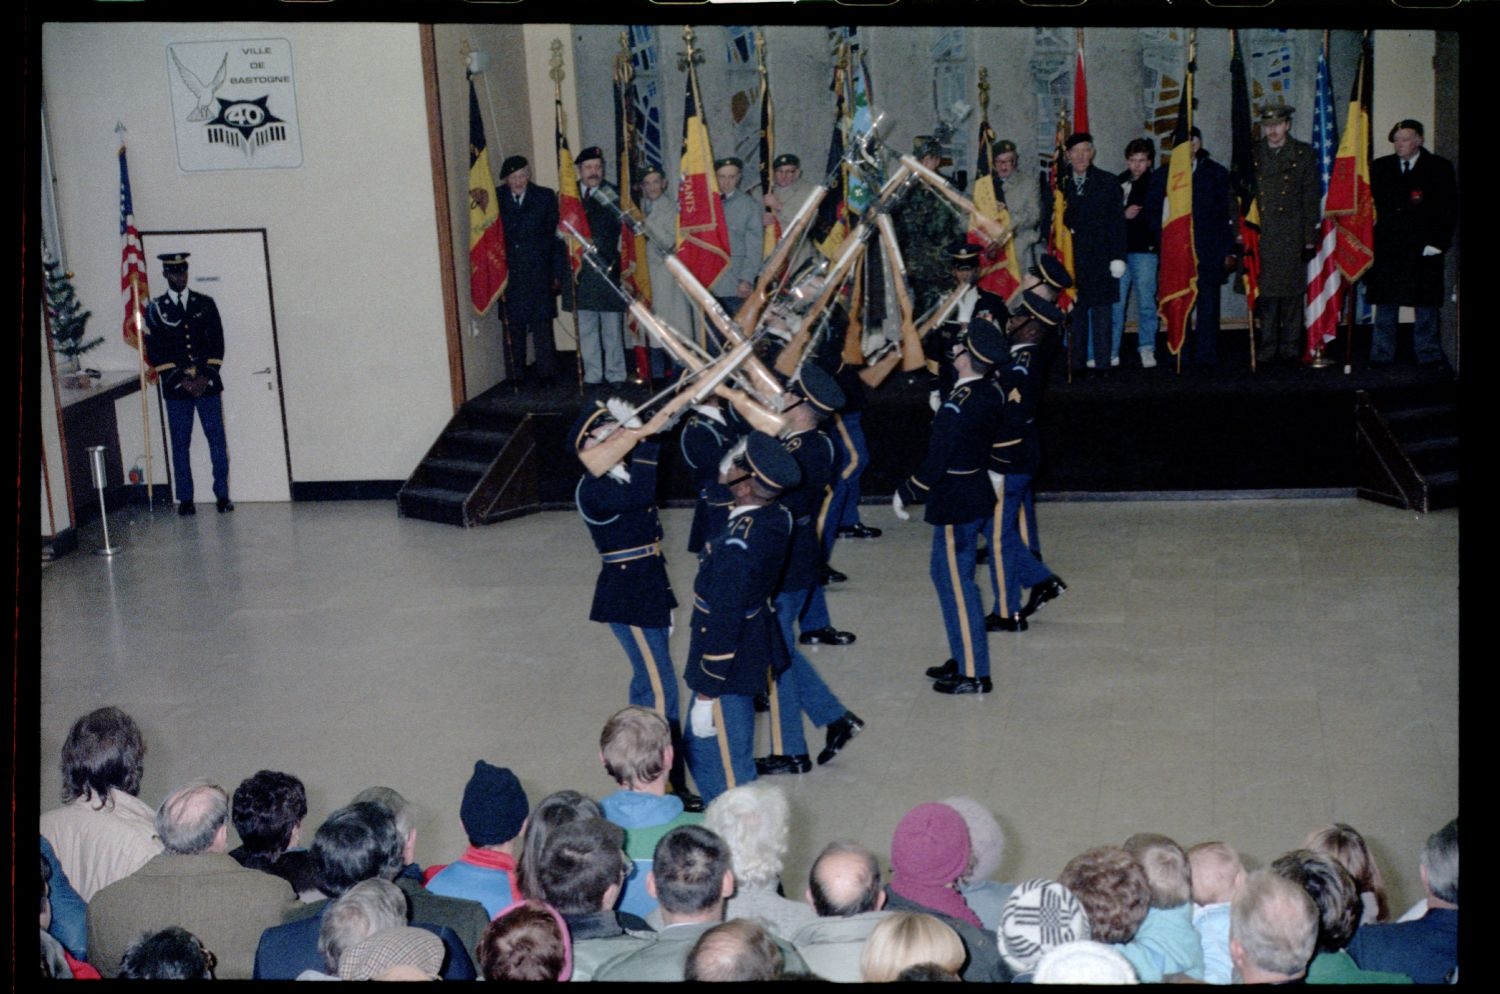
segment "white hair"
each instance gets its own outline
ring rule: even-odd
[[[734,873],[737,880],[751,887],[767,886],[778,882],[789,837],[789,806],[783,790],[776,786],[753,783],[726,791],[713,801],[706,811],[704,825],[724,839],[730,849]]]

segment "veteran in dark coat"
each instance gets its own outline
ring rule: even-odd
[[[1261,231],[1260,237],[1259,332],[1257,362],[1296,361],[1305,349],[1305,295],[1307,283],[1307,263],[1315,252],[1321,213],[1317,155],[1310,145],[1289,137],[1292,107],[1281,105],[1268,108],[1260,118],[1264,134],[1253,150],[1257,178]]]
[[[1093,165],[1095,151],[1091,134],[1080,131],[1068,137],[1065,147],[1071,169],[1058,180],[1063,187],[1065,205],[1064,222],[1073,235],[1075,299],[1074,331],[1090,336],[1095,363],[1102,367],[1109,363],[1113,306],[1119,298],[1119,278],[1124,274],[1127,243],[1120,188],[1115,176]],[[1083,366],[1088,350],[1075,344],[1072,352],[1075,368]]]
[[[507,376],[513,382],[524,382],[528,337],[535,352],[535,372],[542,385],[549,385],[556,373],[556,352],[552,324],[557,312],[555,299],[566,271],[565,250],[557,235],[558,203],[555,191],[530,182],[531,171],[527,159],[516,154],[505,159],[500,172],[503,187],[497,193],[507,252],[508,279],[501,312],[504,321]]]
[[[1457,185],[1451,162],[1424,149],[1424,125],[1408,118],[1394,126],[1388,136],[1396,152],[1373,161],[1370,181],[1376,210],[1374,263],[1366,280],[1367,298],[1376,308],[1370,359],[1377,364],[1394,359],[1398,307],[1411,306],[1415,309],[1414,342],[1418,363],[1437,364],[1445,361],[1439,340],[1438,313],[1444,294],[1444,259],[1450,248],[1457,219]]]

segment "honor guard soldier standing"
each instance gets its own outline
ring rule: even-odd
[[[1313,257],[1321,216],[1317,156],[1311,146],[1288,136],[1294,107],[1279,105],[1268,108],[1260,117],[1264,137],[1253,147],[1261,222],[1259,303],[1260,341],[1256,354],[1257,362],[1297,361],[1305,347],[1305,294],[1307,283],[1306,262]]]
[[[726,457],[720,476],[735,500],[727,526],[705,544],[695,582],[690,647],[684,679],[693,693],[687,740],[688,762],[705,805],[729,788],[755,780],[753,698],[766,687],[768,676],[784,670],[790,661],[770,603],[788,547],[792,526],[791,514],[775,500],[779,493],[800,481],[797,463],[776,439],[756,431]]]
[[[790,547],[775,600],[777,619],[791,662],[770,688],[772,754],[756,760],[758,774],[806,773],[812,765],[801,721],[804,711],[815,726],[827,728],[827,746],[818,757],[819,765],[828,763],[863,727],[863,722],[842,704],[797,647],[793,636],[794,624],[800,623],[802,644],[848,645],[856,641],[853,633],[836,630],[831,624],[818,574],[824,558],[816,524],[833,478],[833,443],[819,427],[823,419],[843,404],[842,390],[824,370],[808,363],[790,389],[795,399],[782,413],[787,420],[788,433],[781,443],[798,464],[800,483],[782,492],[781,503],[794,517]]]
[[[1065,583],[1042,564],[1036,522],[1032,483],[1039,464],[1039,446],[1035,421],[1041,369],[1040,344],[1054,332],[1063,318],[1057,307],[1032,291],[1023,292],[1020,309],[1006,326],[1010,337],[1010,363],[998,366],[995,377],[1002,401],[999,433],[991,449],[990,472],[999,500],[990,534],[990,573],[996,608],[985,618],[986,630],[1026,631],[1028,616],[1067,589]],[[1022,587],[1031,588],[1031,596],[1024,608],[1019,600]]]
[[[979,312],[988,312],[997,324],[1003,323],[1009,312],[1003,297],[978,287],[978,267],[981,248],[961,238],[951,243],[949,249],[954,287],[967,284],[968,288],[958,300],[950,319],[941,323],[923,338],[924,355],[938,366],[937,388],[931,400],[935,412],[954,385],[954,372],[951,360],[956,345],[962,340],[972,315]]]
[[[225,353],[223,326],[213,298],[188,289],[189,252],[159,254],[169,291],[150,301],[145,317],[147,336],[145,344],[148,360],[160,379],[169,425],[175,488],[181,516],[196,514],[190,456],[193,421],[196,412],[209,447],[217,509],[221,514],[235,510],[229,496],[229,462],[221,399],[223,388],[220,372]]]
[[[992,690],[982,604],[974,578],[976,538],[993,513],[996,493],[986,473],[991,447],[998,429],[1001,397],[987,375],[1008,353],[1002,333],[993,323],[981,317],[973,317],[953,359],[957,382],[934,417],[927,455],[917,471],[900,485],[892,501],[897,517],[910,518],[903,505],[926,503],[925,520],[935,528],[929,569],[943,615],[951,656],[945,664],[927,670],[936,681],[933,690],[946,694],[986,694]]]
[[[649,438],[637,443],[629,458],[597,477],[585,472],[575,490],[577,507],[602,559],[589,620],[607,624],[629,659],[633,672],[628,695],[630,704],[652,709],[667,719],[678,756],[683,754],[679,713],[678,679],[670,661],[669,638],[672,611],[676,606],[661,548],[662,532],[655,503],[659,442]],[[569,437],[574,454],[593,448],[623,423],[636,428],[640,424],[631,412],[596,406],[582,415]],[[674,759],[669,781],[675,792],[688,799],[683,761]]]

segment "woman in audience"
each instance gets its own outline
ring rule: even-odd
[[[1272,872],[1301,886],[1312,899],[1318,911],[1319,921],[1315,954],[1307,969],[1306,984],[1410,984],[1411,979],[1403,974],[1361,970],[1345,949],[1359,927],[1362,902],[1354,880],[1341,864],[1328,855],[1307,849],[1286,853],[1271,864]]]
[[[1081,854],[1069,862],[1058,879],[1084,906],[1090,925],[1093,941],[1109,944],[1124,944],[1134,938],[1150,907],[1151,891],[1145,871],[1130,853],[1121,847],[1100,847]]]
[[[942,802],[957,811],[963,818],[968,829],[971,847],[971,867],[961,879],[959,888],[966,902],[979,918],[986,929],[993,931],[999,927],[1001,911],[1014,886],[990,879],[1000,867],[1004,851],[1004,833],[993,813],[978,801],[968,797],[953,797]]]
[[[1361,834],[1348,824],[1336,823],[1315,830],[1309,834],[1304,844],[1305,849],[1326,854],[1341,864],[1354,880],[1362,903],[1361,924],[1388,921],[1390,917],[1386,894],[1380,870]]]
[[[487,928],[480,942],[478,954],[481,975],[487,980],[536,981],[568,981],[572,975],[571,942],[566,924],[556,910],[540,901],[527,900],[517,902],[502,910]]]
[[[520,897],[542,900],[542,893],[537,875],[543,849],[550,831],[565,823],[593,818],[603,819],[603,814],[597,802],[575,790],[561,790],[542,798],[525,822],[522,850],[517,863],[516,882]]]
[[[907,968],[922,964],[934,964],[945,972],[957,974],[965,960],[965,947],[954,930],[933,916],[919,913],[897,911],[876,925],[866,942],[860,958],[861,978],[863,982],[872,983],[895,982]]]
[[[729,790],[714,799],[706,811],[705,826],[723,838],[730,848],[736,889],[726,908],[725,919],[758,918],[778,936],[788,939],[803,925],[816,919],[816,913],[807,904],[789,900],[778,893],[784,856],[788,845],[790,813],[785,794],[780,787],[756,782]]]

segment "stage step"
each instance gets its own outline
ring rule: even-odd
[[[399,515],[464,527],[501,520],[539,504],[531,415],[503,411],[490,404],[469,402],[461,406],[428,451],[398,495]]]
[[[1357,494],[1368,499],[1421,512],[1457,506],[1459,485],[1459,415],[1456,383],[1417,391],[1374,393],[1360,390],[1356,396],[1356,442],[1360,479]]]

